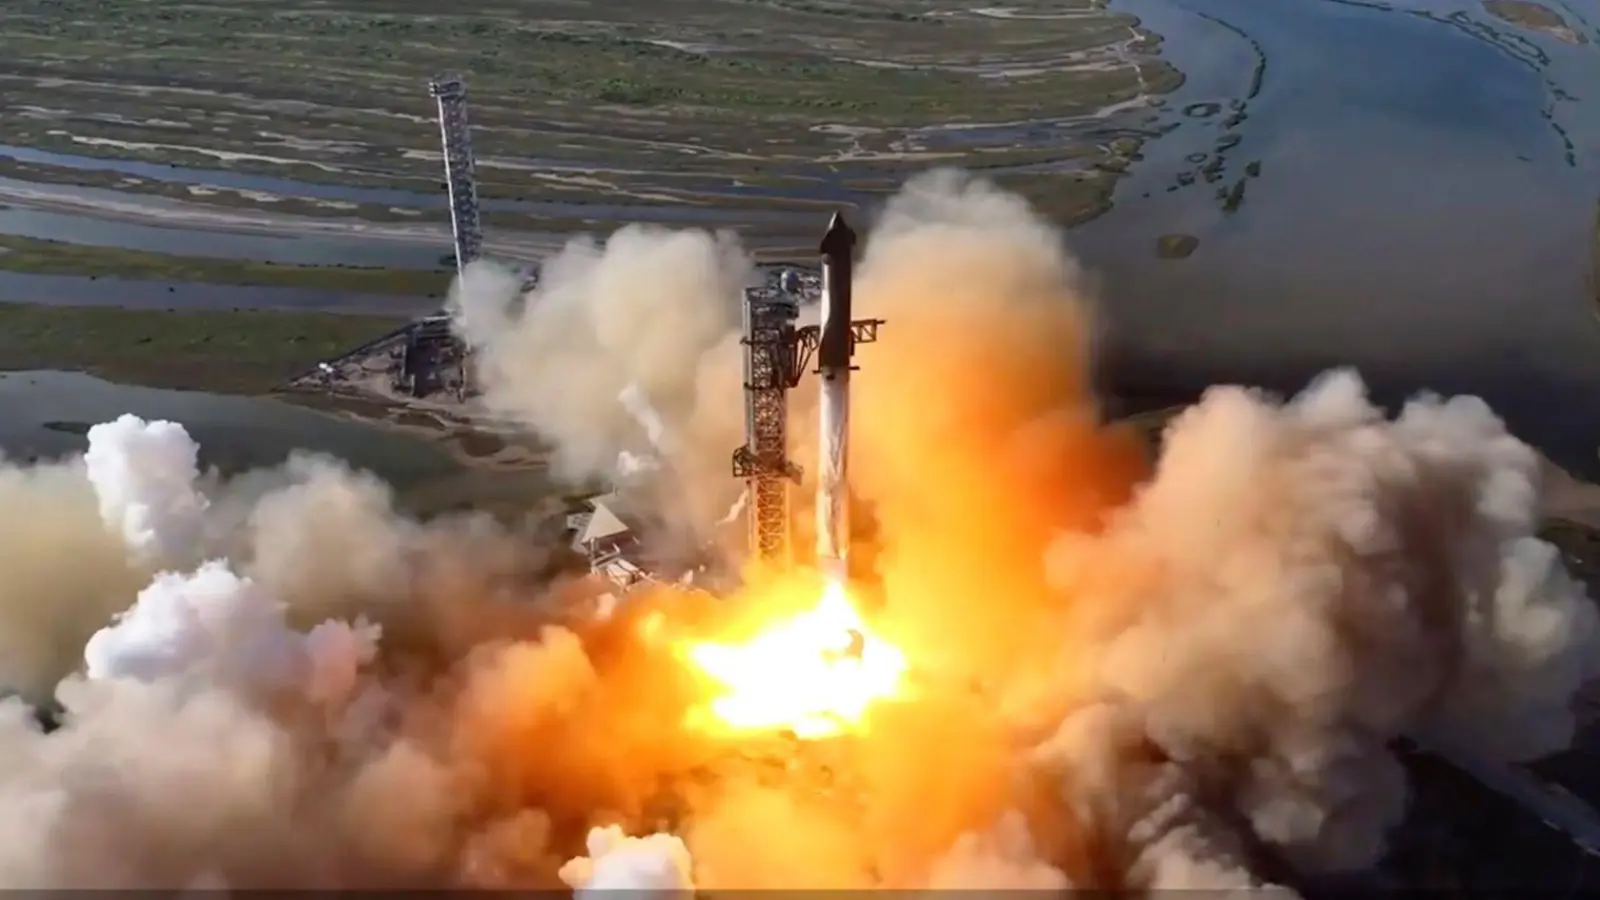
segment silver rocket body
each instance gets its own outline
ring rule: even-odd
[[[850,542],[848,455],[851,356],[853,352],[851,296],[853,253],[857,237],[840,216],[835,216],[821,245],[822,267],[821,316],[817,357],[821,385],[817,498],[816,502],[817,564],[825,578],[841,583],[847,579]]]

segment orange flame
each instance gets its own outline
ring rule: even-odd
[[[688,647],[686,657],[717,686],[715,696],[699,713],[736,732],[791,730],[798,738],[810,740],[839,735],[858,725],[873,703],[899,694],[907,667],[904,654],[869,631],[841,584],[829,583],[816,607],[762,630],[750,640],[736,645],[706,641]]]

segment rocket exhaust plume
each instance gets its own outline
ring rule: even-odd
[[[853,351],[852,326],[852,268],[857,236],[839,213],[834,215],[821,244],[822,280],[820,331],[817,355],[820,380],[819,421],[819,447],[816,502],[817,566],[832,583],[843,584],[849,576],[848,558],[850,539],[848,466],[849,385]]]
[[[0,889],[376,889],[637,890],[661,897],[744,889],[1100,889],[1133,892],[1261,885],[1257,856],[1284,858],[1306,873],[1360,868],[1376,858],[1407,804],[1405,774],[1387,747],[1398,733],[1463,748],[1494,763],[1542,756],[1571,739],[1570,694],[1600,665],[1600,615],[1538,531],[1538,459],[1480,401],[1421,396],[1392,418],[1371,404],[1354,372],[1331,373],[1291,399],[1220,387],[1171,424],[1154,467],[1131,432],[1103,422],[1092,390],[1093,312],[1084,278],[1058,231],[1021,198],[957,171],[913,178],[864,233],[849,305],[895,323],[852,382],[848,482],[871,521],[833,559],[855,557],[859,592],[883,598],[870,618],[809,567],[759,575],[728,596],[650,586],[596,617],[602,586],[537,571],[550,537],[474,515],[407,519],[378,479],[314,454],[232,479],[197,470],[195,446],[181,427],[128,419],[91,430],[87,455],[0,469],[0,681],[61,709],[61,728],[44,734],[19,700],[0,704]],[[650,511],[705,526],[725,516],[740,490],[721,463],[742,434],[737,306],[749,259],[730,237],[637,227],[568,246],[527,304],[492,267],[470,266],[452,294],[492,409],[518,419],[548,444],[555,477],[612,477],[620,452],[663,455]],[[821,483],[823,379],[804,379],[792,393],[797,463]],[[657,416],[638,417],[619,398],[632,383]],[[848,328],[834,290],[827,318]],[[830,342],[825,363],[849,370]]]

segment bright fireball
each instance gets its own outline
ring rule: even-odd
[[[719,724],[737,731],[791,731],[804,740],[838,735],[856,724],[874,702],[897,694],[908,665],[902,652],[870,633],[841,585],[829,583],[817,607],[764,629],[748,641],[740,644],[698,643],[687,648],[687,657],[715,686],[707,711]]]

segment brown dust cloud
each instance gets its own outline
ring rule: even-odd
[[[301,453],[279,467],[228,478],[204,471],[182,425],[126,417],[94,427],[84,456],[0,469],[0,680],[31,701],[60,703],[63,727],[44,734],[19,697],[0,710],[0,887],[186,889],[516,887],[588,891],[777,888],[1256,888],[1263,853],[1316,873],[1371,864],[1407,805],[1404,775],[1385,745],[1400,733],[1437,738],[1502,761],[1537,757],[1571,740],[1570,693],[1600,665],[1596,613],[1552,546],[1537,539],[1538,459],[1479,399],[1418,396],[1392,419],[1371,404],[1356,372],[1330,371],[1288,401],[1221,385],[1172,422],[1154,463],[1133,433],[1104,421],[1092,389],[1095,308],[1061,233],[1020,198],[958,171],[912,178],[871,223],[856,277],[856,314],[886,319],[879,341],[857,353],[851,452],[854,496],[870,521],[871,629],[906,660],[904,679],[841,732],[821,739],[704,724],[708,685],[681,648],[806,606],[821,588],[807,572],[755,572],[723,597],[669,585],[639,590],[600,614],[591,580],[538,583],[518,575],[540,548],[482,516],[407,520],[382,482],[331,458]],[[451,297],[457,330],[473,348],[485,406],[549,446],[553,473],[573,484],[620,476],[679,546],[725,543],[740,490],[726,466],[742,435],[740,294],[755,268],[734,236],[627,226],[604,240],[576,239],[547,263],[532,294],[491,264],[470,269]],[[791,398],[794,457],[809,472],[814,454],[815,379],[804,379]],[[797,492],[798,547],[807,547],[804,490]]]

